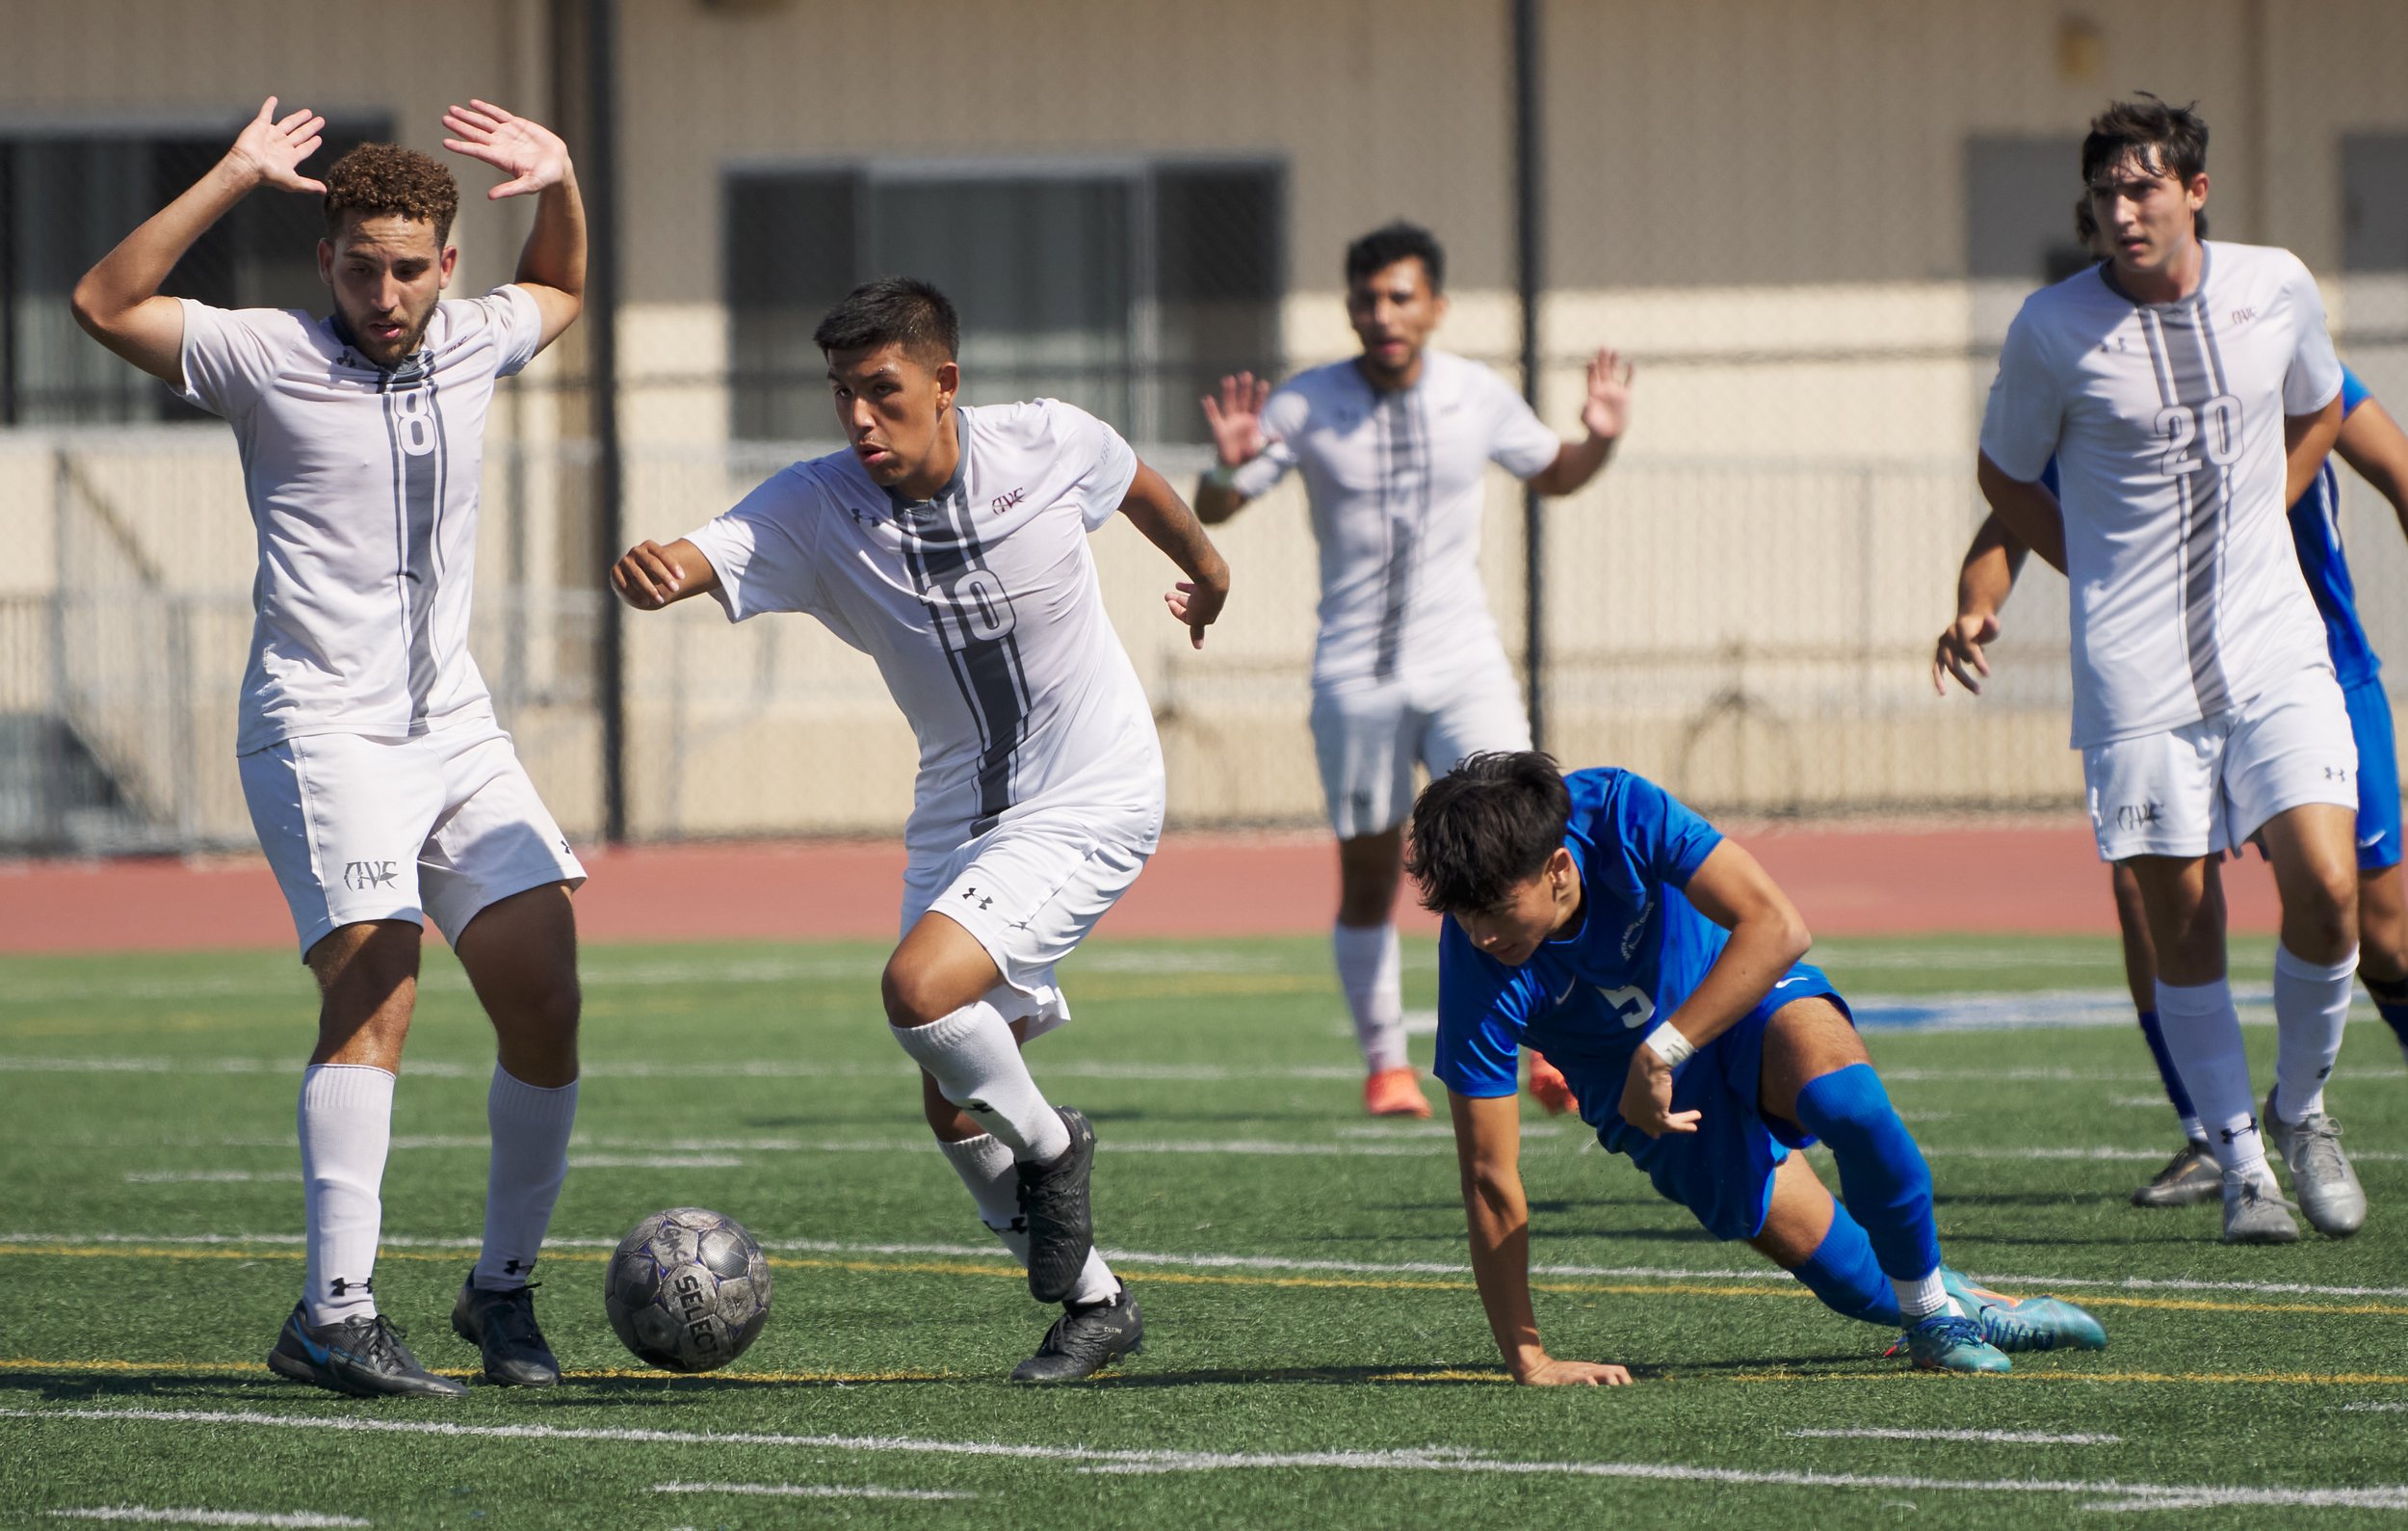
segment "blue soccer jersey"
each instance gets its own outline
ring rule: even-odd
[[[1758,1108],[1763,1050],[1771,1015],[1792,1001],[1821,994],[1845,1011],[1825,976],[1809,964],[1795,963],[1754,1008],[1676,1069],[1672,1109],[1700,1111],[1698,1130],[1650,1139],[1621,1120],[1618,1107],[1632,1056],[1654,1022],[1686,1002],[1727,944],[1728,933],[1691,906],[1682,890],[1723,838],[1714,827],[1651,781],[1619,769],[1595,769],[1566,775],[1572,807],[1563,843],[1578,864],[1584,899],[1580,927],[1511,968],[1477,948],[1455,919],[1446,920],[1440,938],[1440,1014],[1435,1072],[1454,1093],[1471,1097],[1510,1096],[1516,1089],[1518,1052],[1533,1046],[1566,1075],[1585,1122],[1608,1148],[1632,1158],[1665,1197],[1689,1208],[1718,1239],[1750,1238],[1763,1227],[1775,1169],[1789,1150],[1813,1141],[1799,1126],[1764,1118]]]
[[[1519,1047],[1532,1045],[1566,1074],[1619,1079],[1652,1021],[1685,1002],[1726,944],[1729,934],[1692,907],[1681,890],[1723,837],[1713,826],[1654,783],[1625,771],[1604,767],[1566,775],[1573,805],[1564,843],[1578,864],[1584,903],[1580,930],[1545,944],[1523,965],[1511,968],[1478,949],[1453,918],[1445,920],[1440,940],[1440,1002],[1435,1074],[1466,1097],[1494,1097],[1515,1093]],[[1584,1119],[1601,1126],[1612,1100],[1584,1100]]]
[[[2306,491],[2290,509],[2290,523],[2300,566],[2326,629],[2328,646],[2340,684],[2345,688],[2371,679],[2381,668],[2356,609],[2354,583],[2343,554],[2338,519],[2340,506],[2338,478],[2329,458]],[[2364,383],[2344,366],[2342,397],[2344,419],[2370,396]]]

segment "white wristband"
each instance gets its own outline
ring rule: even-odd
[[[1224,490],[1234,490],[1237,469],[1225,463],[1217,462],[1203,476],[1203,481],[1214,488]]]
[[[1643,1043],[1658,1054],[1670,1069],[1676,1069],[1696,1052],[1696,1046],[1667,1021],[1653,1028],[1643,1040]]]

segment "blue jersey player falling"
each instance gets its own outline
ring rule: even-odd
[[[1811,940],[1794,908],[1753,858],[1651,781],[1614,768],[1562,774],[1545,753],[1477,753],[1425,790],[1413,812],[1410,870],[1427,907],[1443,914],[1436,1074],[1449,1087],[1478,1285],[1501,1351],[1517,1380],[1539,1385],[1628,1382],[1624,1367],[1553,1359],[1540,1343],[1528,1287],[1528,1209],[1518,1172],[1517,1056],[1523,1045],[1538,1047],[1567,1077],[1584,1120],[1719,1239],[1746,1241],[1790,1271],[1837,1313],[1904,1330],[1893,1351],[1938,1371],[2007,1371],[2009,1351],[2104,1347],[2104,1331],[2085,1311],[2049,1297],[2016,1301],[1975,1285],[1942,1263],[1926,1165],[1871,1067],[1844,1002],[1821,971],[1800,961]],[[1820,1139],[1834,1153],[1846,1200],[1841,1207],[1795,1150]]]

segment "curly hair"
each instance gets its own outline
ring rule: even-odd
[[[323,175],[327,189],[324,210],[329,236],[340,230],[345,214],[355,213],[368,217],[391,215],[433,224],[438,248],[446,243],[458,204],[458,184],[447,167],[422,153],[391,144],[368,143],[353,148],[334,163]]]

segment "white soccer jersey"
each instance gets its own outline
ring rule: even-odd
[[[945,854],[1021,811],[1037,805],[1115,805],[1161,796],[1164,771],[1150,707],[1104,607],[1086,536],[1119,510],[1138,468],[1134,451],[1110,426],[1059,400],[955,409],[962,454],[956,476],[932,501],[903,502],[870,478],[850,449],[789,466],[731,510],[688,536],[719,574],[718,598],[733,621],[770,611],[807,612],[873,659],[917,736],[921,755],[905,846],[915,858]]]
[[[1248,498],[1263,494],[1296,467],[1303,472],[1321,564],[1320,629],[1313,673],[1316,688],[1390,679],[1426,680],[1492,660],[1502,649],[1478,570],[1485,468],[1493,461],[1523,480],[1548,467],[1561,442],[1492,369],[1448,353],[1426,349],[1421,376],[1411,387],[1391,393],[1375,390],[1351,359],[1295,376],[1272,394],[1262,414],[1266,450],[1235,472],[1234,488]]]
[[[1981,451],[2011,478],[2037,482],[2053,453],[2057,460],[2068,563],[2076,748],[2170,729],[2246,702],[2302,671],[2330,663],[2323,627],[2302,574],[2287,520],[2285,416],[2316,412],[2335,397],[2342,380],[2316,286],[2300,260],[2282,249],[2209,243],[2198,290],[2176,304],[2135,304],[2111,286],[2105,267],[2089,269],[2029,297],[2008,332],[1981,434]]]
[[[482,299],[439,303],[418,353],[387,372],[340,339],[333,323],[298,310],[225,310],[184,300],[183,397],[230,422],[239,443],[259,556],[252,651],[242,692],[237,752],[249,753],[301,734],[334,732],[403,738],[485,715],[490,697],[467,648],[484,422],[495,381],[524,368],[540,344],[540,310],[527,292],[508,285]]]

